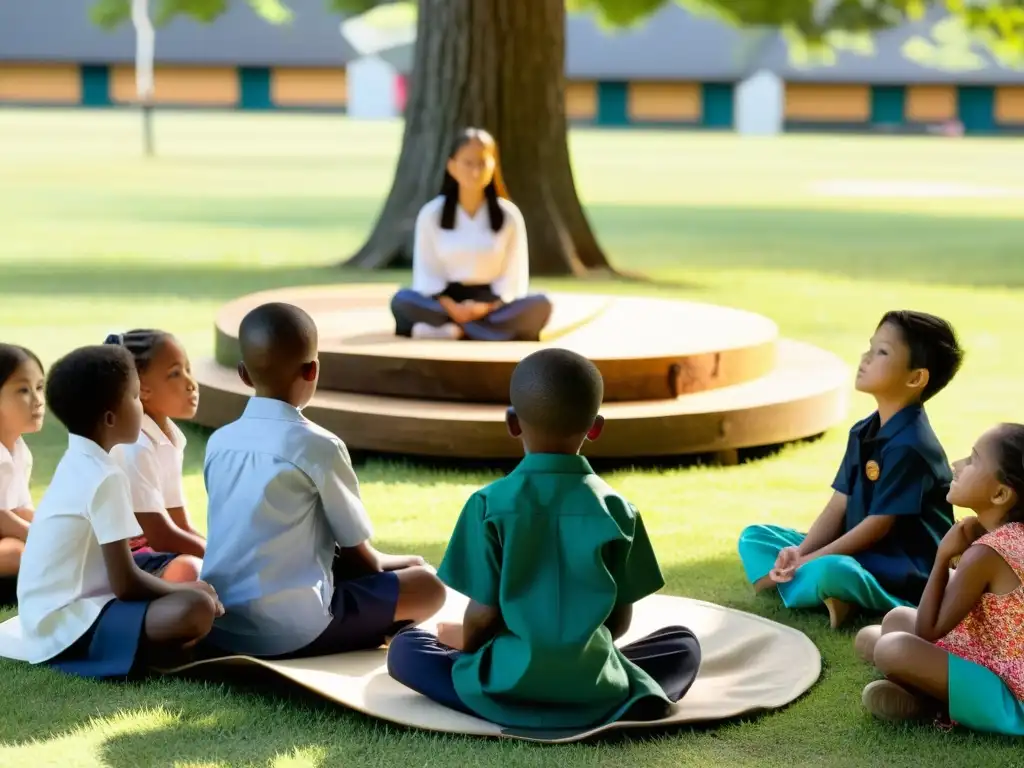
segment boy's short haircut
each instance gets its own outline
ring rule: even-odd
[[[52,367],[46,382],[45,393],[48,408],[71,434],[92,438],[107,412],[117,411],[127,391],[135,366],[131,353],[120,345],[96,345],[75,349],[56,362]]]
[[[898,328],[909,350],[909,365],[911,369],[928,369],[929,381],[922,393],[921,402],[926,402],[946,387],[960,369],[964,355],[953,328],[947,321],[927,313],[905,310],[887,312],[879,322],[878,327],[888,323]]]
[[[243,363],[254,382],[268,383],[279,380],[281,376],[293,376],[298,367],[315,359],[317,354],[318,334],[315,322],[305,311],[293,305],[280,302],[274,302],[258,306],[246,314],[239,327],[239,340]]]
[[[553,437],[571,437],[584,434],[591,428],[600,408],[603,397],[603,379],[598,369],[592,362],[578,354],[564,349],[548,348],[531,354],[522,360],[513,372],[510,385],[510,400],[518,418],[524,423]]]

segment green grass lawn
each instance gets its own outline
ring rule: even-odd
[[[726,304],[763,313],[777,321],[785,335],[820,345],[854,363],[884,310],[906,307],[938,312],[955,322],[969,355],[961,376],[930,406],[931,419],[951,458],[963,454],[981,431],[999,420],[1024,420],[1022,334],[1024,327],[1024,144],[1012,141],[790,136],[767,141],[681,132],[579,132],[571,137],[578,183],[595,227],[616,265],[654,277],[652,284],[628,285],[539,281],[547,288],[647,292]],[[248,292],[287,285],[405,277],[347,273],[334,266],[359,246],[388,190],[401,135],[399,125],[355,124],[330,116],[157,115],[158,160],[142,160],[137,116],[124,112],[0,111],[0,339],[29,345],[48,363],[67,350],[132,326],[157,326],[177,333],[195,358],[212,353],[212,316],[223,301]],[[595,765],[682,766],[803,765],[828,762],[836,766],[1022,765],[1020,746],[1012,740],[877,724],[860,709],[860,690],[873,676],[852,654],[852,630],[833,634],[821,614],[782,614],[773,598],[753,598],[735,556],[735,536],[751,521],[806,525],[822,507],[844,447],[845,429],[838,428],[819,441],[791,447],[771,459],[738,467],[623,471],[608,478],[642,509],[673,594],[697,597],[783,620],[805,631],[822,650],[824,674],[810,693],[784,711],[711,728],[553,748],[421,734],[299,696],[291,700],[214,684],[159,680],[141,685],[98,685],[11,663],[0,663],[0,765],[133,766],[426,766],[514,764],[566,768]],[[374,460],[359,468],[362,486],[384,548],[421,553],[436,563],[467,493],[496,476],[493,472],[463,473]],[[1005,189],[1004,197],[881,199],[830,197],[815,185],[840,180],[928,181]],[[53,419],[29,442],[37,458],[33,489],[38,501],[63,449],[65,435]],[[206,510],[201,471],[205,435],[190,429],[186,489],[197,518]],[[855,395],[851,421],[871,404]]]

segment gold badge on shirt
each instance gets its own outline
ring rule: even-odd
[[[873,482],[877,481],[880,475],[880,466],[875,460],[869,460],[865,466],[865,472],[867,479]]]

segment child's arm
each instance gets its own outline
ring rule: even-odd
[[[915,635],[932,642],[943,637],[959,624],[978,602],[1005,563],[998,553],[986,546],[970,546],[983,532],[976,518],[966,518],[953,526],[940,543],[932,570],[916,614]],[[949,562],[954,556],[963,554],[951,580]]]
[[[463,622],[463,641],[461,650],[467,653],[474,653],[500,632],[504,626],[499,609],[495,607],[483,605],[471,599],[465,611]]]
[[[6,510],[0,509],[0,538],[13,538],[25,542],[27,538],[29,528],[29,524],[24,518],[17,514],[15,510]]]
[[[119,600],[141,600],[156,599],[184,589],[199,589],[208,594],[218,607],[218,614],[223,610],[212,587],[202,582],[179,584],[168,582],[143,571],[136,565],[128,541],[143,532],[133,512],[127,476],[116,474],[107,477],[99,486],[89,504],[89,515],[90,523],[97,541],[100,545],[111,590]]]
[[[135,563],[127,539],[102,544],[101,548],[111,590],[118,599],[126,601],[141,600],[152,600],[187,589],[199,589],[219,603],[216,593],[210,585],[204,582],[178,583],[169,582],[141,570]]]
[[[166,511],[172,521],[178,528],[187,533],[194,535],[204,542],[204,550],[205,548],[205,538],[193,525],[187,510],[184,506],[179,506],[175,507],[168,507]]]
[[[633,609],[633,603],[619,603],[614,609],[603,624],[608,628],[613,640],[617,640],[628,631],[631,624]]]
[[[836,541],[843,533],[848,498],[846,494],[835,491],[823,510],[810,528],[807,535],[798,548],[801,555],[806,556]]]
[[[873,515],[868,517],[852,529],[828,544],[801,557],[801,564],[817,558],[829,555],[854,555],[869,549],[888,534],[895,522],[895,516]]]
[[[205,541],[198,535],[182,529],[173,521],[168,512],[137,512],[136,517],[150,547],[159,552],[192,555],[202,558],[205,554]]]
[[[343,570],[344,577],[349,579],[372,574],[403,569],[409,567],[425,564],[424,558],[416,556],[403,556],[383,554],[376,550],[367,540],[355,546],[341,549],[340,559],[344,565]]]

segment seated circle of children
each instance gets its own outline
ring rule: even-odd
[[[975,514],[960,521],[945,535],[939,547],[919,608],[897,608],[886,615],[881,625],[865,627],[857,636],[856,652],[888,678],[871,683],[863,690],[862,703],[877,717],[888,720],[928,719],[946,716],[966,728],[1009,735],[1024,735],[1024,562],[1024,424],[1003,424],[983,434],[968,457],[954,464],[955,475],[949,493],[950,502]],[[949,570],[950,559],[960,557],[954,572]]]
[[[513,473],[473,494],[462,510],[438,574],[443,582],[470,599],[462,624],[440,624],[437,636],[420,629],[405,629],[393,639],[388,651],[388,671],[396,681],[448,707],[507,727],[562,728],[595,726],[621,719],[656,720],[685,695],[697,676],[701,649],[695,635],[684,627],[668,627],[618,649],[615,643],[630,627],[633,603],[659,590],[665,583],[638,510],[597,476],[579,452],[585,440],[599,438],[604,422],[598,414],[603,395],[603,378],[591,361],[563,349],[544,349],[523,359],[512,374],[507,422],[510,435],[522,440],[526,455]]]
[[[856,607],[880,613],[897,607],[918,604],[940,541],[953,525],[952,508],[946,498],[952,477],[946,455],[927,418],[923,404],[945,388],[961,367],[963,354],[951,325],[936,316],[912,311],[891,311],[882,318],[859,365],[855,388],[874,397],[878,409],[850,430],[846,453],[832,486],[834,494],[807,534],[774,525],[753,525],[742,531],[737,548],[747,577],[758,591],[775,588],[787,608],[827,607],[832,628],[839,627]]]
[[[116,446],[110,453],[129,477],[133,507],[144,534],[131,542],[133,555],[140,568],[170,581],[193,581],[198,579],[205,550],[205,538],[193,527],[187,511],[183,486],[183,466],[186,438],[173,420],[194,418],[197,409],[199,394],[187,354],[178,340],[169,333],[150,329],[136,329],[123,334],[110,334],[104,343],[122,345],[132,354],[139,377],[143,415],[139,439],[133,444]]]
[[[46,383],[46,406],[69,432],[68,446],[36,511],[25,546],[18,583],[19,617],[31,663],[45,663],[75,675],[99,678],[123,678],[142,672],[147,666],[195,644],[207,634],[216,616],[223,610],[212,587],[201,582],[169,583],[143,571],[135,563],[128,543],[142,532],[133,512],[127,477],[110,455],[113,446],[134,443],[139,437],[142,408],[139,398],[139,382],[132,357],[122,346],[100,345],[76,349],[53,365]]]
[[[34,508],[30,492],[30,480],[33,461],[31,453],[22,436],[26,434],[38,432],[42,426],[45,412],[43,367],[36,355],[26,348],[8,344],[0,344],[0,603],[12,602],[15,596],[16,582]]]
[[[307,419],[302,412],[316,391],[319,369],[317,327],[306,312],[290,304],[272,303],[253,308],[240,322],[240,378],[256,391],[239,419],[217,430],[208,441],[204,472],[208,498],[208,538],[202,576],[216,588],[227,611],[215,624],[208,641],[221,650],[269,658],[315,656],[380,647],[403,625],[422,622],[438,611],[446,599],[443,586],[421,557],[382,554],[370,544],[372,529],[347,448],[338,437]]]

